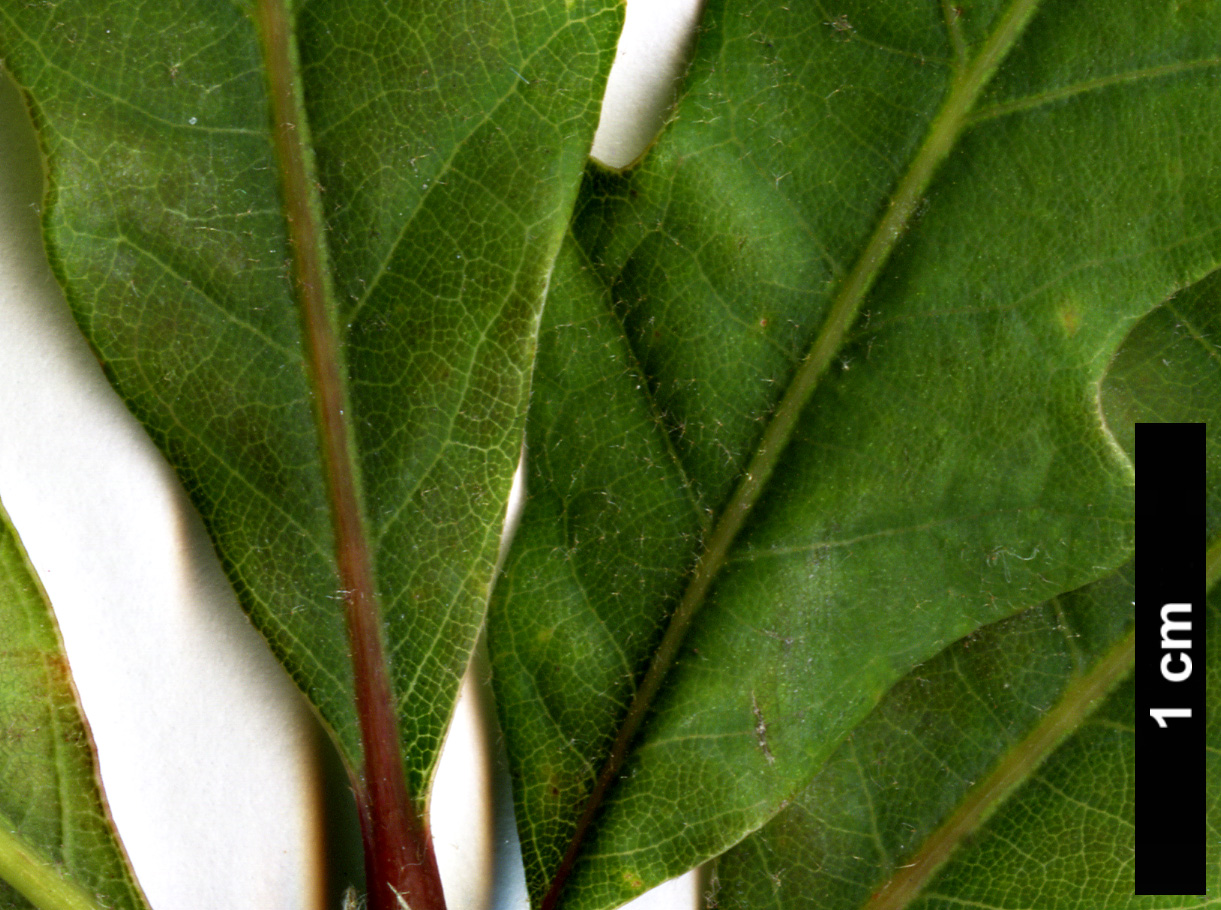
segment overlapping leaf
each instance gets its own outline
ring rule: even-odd
[[[881,908],[958,906],[1087,908],[1207,906],[1216,903],[1219,853],[1210,849],[1209,895],[1201,899],[1134,897],[1134,705],[1131,679],[1103,703],[1089,706],[1090,680],[1131,665],[1132,590],[1131,563],[1116,575],[970,636],[910,673],[854,732],[789,809],[717,861],[716,902],[722,908],[773,906],[788,908]],[[1217,343],[1221,276],[1216,273],[1145,317],[1125,340],[1103,383],[1107,422],[1133,458],[1135,421],[1199,421],[1208,424],[1209,541],[1219,538],[1221,513],[1215,508],[1221,485],[1221,369]],[[1214,784],[1209,812],[1210,842],[1215,847],[1221,811]],[[1210,704],[1221,694],[1221,671],[1209,676]],[[1208,715],[1210,743],[1221,729],[1221,713]],[[1209,781],[1218,781],[1221,768],[1209,753]]]
[[[1132,823],[1132,720],[1135,708],[1134,686],[1129,681],[1107,700],[1074,737],[1052,756],[1011,803],[1005,805],[978,834],[970,850],[957,855],[909,906],[923,910],[961,906],[968,901],[987,907],[1146,908],[1185,908],[1218,905],[1218,870],[1216,845],[1221,828],[1221,813],[1211,786],[1207,821],[1210,849],[1206,896],[1137,896],[1133,894]],[[1215,694],[1221,681],[1210,661],[1209,688]],[[1209,780],[1215,780],[1219,770],[1215,755],[1208,755]],[[1215,595],[1209,601],[1210,622],[1219,616]],[[1208,735],[1211,744],[1216,741],[1218,726],[1212,717]],[[1218,652],[1210,645],[1210,659]]]
[[[4,510],[0,507],[0,662],[0,907],[24,910],[33,906],[52,906],[85,910],[104,906],[116,910],[146,910],[147,905],[115,833],[101,791],[90,734],[79,707],[59,633],[45,595]]]
[[[1064,730],[1063,713],[1087,711],[1098,687],[1086,685],[1103,672],[1111,683],[1131,667],[1131,572],[1062,597],[965,638],[907,676],[841,746],[813,782],[782,814],[716,862],[715,895],[720,907],[905,907],[936,865],[969,836],[1016,782],[1037,793],[1040,785],[1027,779]],[[1059,832],[1085,824],[1099,849],[1085,852],[1061,841],[1046,851],[1071,874],[1054,877],[1063,882],[1089,882],[1089,892],[1101,897],[1132,889],[1131,819],[1103,811],[1092,826],[1091,812],[1062,805]],[[1121,769],[1097,768],[1100,789],[1123,795],[1131,780]],[[1096,733],[1115,741],[1115,729],[1095,730],[1093,719],[1077,731],[1078,743]],[[1031,906],[1073,907],[1072,901],[1045,899]],[[1128,858],[1111,843],[1128,838]],[[1014,873],[1012,863],[992,870],[998,876]],[[963,856],[975,854],[977,840]],[[1131,715],[1124,722],[1130,739]]]
[[[994,794],[1005,800],[986,824],[959,824],[976,791],[994,782],[996,760],[1013,767],[1044,756],[1024,754],[1038,738],[1041,711],[1062,711],[1077,694],[1093,650],[1130,617],[1130,578],[1097,584],[967,639],[921,668],[894,689],[789,809],[718,861],[714,890],[720,908],[937,908],[960,907],[1136,908],[1216,906],[1220,809],[1214,795],[1209,807],[1209,894],[1203,897],[1134,897],[1134,690],[1130,679],[1100,705],[1044,763],[1032,769],[1016,792]],[[1213,782],[1221,770],[1210,753],[1208,774]],[[1219,692],[1221,676],[1212,672],[1209,691]],[[1209,736],[1214,740],[1218,727],[1214,711]]]
[[[383,3],[378,0],[69,2],[0,5],[0,54],[29,96],[48,168],[47,245],[71,306],[113,382],[179,472],[202,515],[244,606],[334,732],[348,761],[359,768],[360,751],[336,550],[358,551],[373,567],[411,788],[422,800],[484,605],[510,483],[519,452],[521,423],[541,301],[589,146],[621,13],[611,2]],[[337,545],[330,488],[339,480],[356,490],[357,514]],[[292,121],[273,107],[271,85],[304,102]],[[307,338],[334,333],[338,349],[311,360]],[[328,395],[340,405],[316,424],[314,403]],[[303,312],[301,286],[322,302],[313,314]],[[295,40],[267,38],[278,22],[295,31]],[[320,271],[302,278],[301,261],[312,254]],[[285,148],[299,155],[297,179]]]
[[[1208,425],[1207,466],[1206,536],[1213,551],[1221,541],[1221,351],[1221,274],[1215,273],[1155,309],[1134,328],[1111,364],[1102,388],[1106,419],[1118,442],[1135,457],[1135,423],[1140,422],[1199,422]]]
[[[890,687],[913,667],[973,630],[1109,575],[1131,555],[1132,467],[1101,420],[1097,389],[1107,363],[1134,320],[1221,262],[1221,162],[1207,139],[1220,126],[1218,11],[1210,6],[1044,3],[778,5],[730,0],[712,5],[677,119],[640,169],[624,177],[591,174],[549,295],[527,430],[529,502],[490,615],[490,641],[533,900],[548,892],[669,616],[719,544],[787,401],[786,391],[819,357],[827,364],[767,484],[699,603],[700,611],[592,827],[582,835],[560,904],[574,908],[607,908],[730,847],[784,807]]]

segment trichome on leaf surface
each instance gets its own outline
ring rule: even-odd
[[[1132,421],[1219,419],[1221,260],[1221,3],[1043,0],[820,4],[711,0],[671,124],[639,165],[619,174],[585,164],[623,12],[614,0],[429,4],[359,0],[0,3],[0,56],[26,94],[46,162],[45,242],[52,267],[107,376],[183,480],[242,604],[333,735],[358,799],[371,909],[444,907],[424,807],[460,679],[481,630],[487,635],[532,905],[547,910],[608,910],[667,879],[715,858],[710,907],[1182,907],[1216,902],[1217,853],[1205,898],[1132,897]],[[16,907],[145,907],[106,817],[48,605],[6,520],[0,707],[0,904]],[[506,501],[524,432],[529,501],[499,578],[492,578]],[[1210,584],[1221,570],[1221,502],[1209,498]],[[1221,732],[1209,717],[1213,776]],[[1213,444],[1209,490],[1221,490]]]

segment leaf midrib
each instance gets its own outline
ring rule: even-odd
[[[541,910],[554,910],[594,818],[628,754],[628,750],[678,654],[682,642],[728,556],[729,550],[765,489],[817,385],[838,352],[865,299],[910,222],[911,217],[934,176],[964,130],[977,99],[1034,14],[1041,0],[1013,0],[972,62],[960,69],[924,140],[890,198],[884,212],[867,243],[836,294],[823,325],[780,400],[739,483],[706,540],[679,605],[675,609],[621,725],[541,905]]]
[[[300,87],[290,12],[283,0],[259,0],[256,15],[269,89],[273,139],[292,254],[291,268],[304,338],[304,354],[309,382],[314,394],[314,413],[333,524],[338,573],[352,638],[366,620],[358,612],[375,609],[372,564],[363,525],[349,429],[345,415],[348,409],[337,335],[332,317],[335,310],[325,245],[325,232],[309,146],[310,139]],[[371,656],[368,642],[363,650],[353,641],[354,663]]]
[[[353,675],[353,694],[359,724],[362,767],[349,766],[361,824],[370,908],[389,908],[405,896],[419,910],[443,910],[445,905],[434,853],[421,812],[408,792],[375,585],[371,548],[361,504],[360,484],[340,342],[335,319],[337,310],[326,246],[326,231],[310,141],[290,0],[258,0],[254,15],[267,78],[273,143],[292,253],[292,275],[301,322],[308,379],[314,394],[314,414],[334,535],[339,591],[343,601]],[[349,764],[359,757],[347,755]]]
[[[0,814],[0,880],[9,884],[40,910],[103,910],[102,906],[68,876],[61,864],[53,863],[18,835],[10,820]]]
[[[897,866],[887,880],[879,885],[860,910],[904,910],[945,864],[956,847],[979,829],[988,818],[1101,704],[1106,695],[1133,669],[1135,661],[1135,631],[1134,627],[1086,672],[1068,685],[1057,703],[1023,739],[1012,746],[987,776],[966,793],[957,809],[934,830],[904,864]],[[1221,550],[1221,536],[1207,546],[1210,561],[1205,581],[1206,592],[1215,587],[1218,575],[1211,561]],[[1075,649],[1071,635],[1067,642]],[[1053,600],[1058,614],[1060,606]]]
[[[1071,683],[1064,691],[1059,701],[1023,739],[1012,746],[987,776],[967,792],[957,809],[927,837],[921,847],[882,884],[862,906],[860,910],[904,910],[944,864],[956,847],[979,829],[996,808],[1042,764],[1068,736],[1078,729],[1104,698],[1132,670],[1135,653],[1135,632],[1134,628],[1086,673]]]

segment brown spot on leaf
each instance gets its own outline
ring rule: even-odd
[[[1075,301],[1069,300],[1060,306],[1056,314],[1057,320],[1063,330],[1068,337],[1073,337],[1081,327],[1083,321],[1080,310]]]

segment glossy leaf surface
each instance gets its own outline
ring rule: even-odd
[[[0,907],[22,910],[33,907],[128,910],[146,910],[147,906],[118,840],[102,794],[92,742],[73,687],[64,648],[47,599],[5,511],[0,506],[0,628],[4,633],[0,652]]]
[[[713,4],[675,121],[640,168],[624,176],[590,174],[548,301],[527,431],[529,502],[490,615],[490,642],[532,898],[539,904],[573,855],[560,906],[607,908],[732,846],[785,806],[880,699],[910,669],[976,629],[1108,576],[1131,556],[1132,466],[1100,419],[1097,383],[1132,322],[1219,263],[1221,163],[1207,137],[1221,124],[1216,8],[1110,3],[843,4],[838,9],[730,1]],[[673,660],[664,656],[664,684],[574,855],[572,838],[672,612],[692,605],[699,611]],[[811,398],[794,412],[792,393],[817,361]],[[771,429],[786,419],[794,425],[778,459]],[[743,500],[742,489],[764,483],[760,496]]]
[[[389,4],[368,0],[175,1],[155,4],[73,2],[0,6],[0,54],[28,95],[48,167],[46,245],[73,310],[117,388],[176,468],[201,512],[242,603],[332,729],[349,764],[359,768],[361,752],[343,604],[354,596],[377,599],[411,791],[423,800],[470,648],[479,629],[521,436],[522,413],[542,298],[589,147],[621,14],[609,2]],[[367,564],[372,592],[354,592],[344,560]]]

